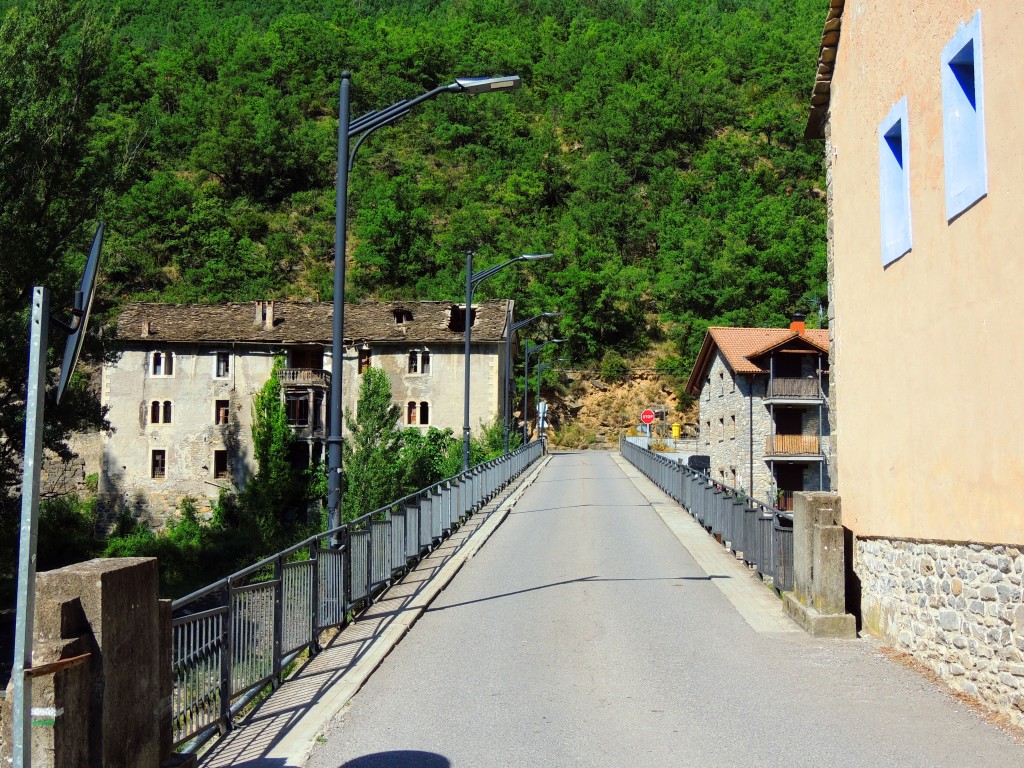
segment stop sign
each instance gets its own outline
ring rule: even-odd
[[[653,423],[656,419],[656,415],[653,410],[648,408],[644,410],[641,414],[641,419],[642,423],[649,425]]]

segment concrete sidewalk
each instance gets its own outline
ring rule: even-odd
[[[620,454],[612,453],[612,458],[637,489],[643,495],[680,543],[684,546],[701,568],[712,578],[713,582],[752,629],[760,633],[780,633],[803,632],[785,612],[782,601],[743,564],[713,538],[685,509],[660,489]]]
[[[231,733],[216,742],[198,761],[203,768],[245,767],[301,768],[321,731],[361,687],[464,564],[477,553],[551,458],[547,455],[447,539],[400,582],[389,588],[367,611],[342,631],[333,633],[321,653],[306,661],[281,687],[235,725]]]

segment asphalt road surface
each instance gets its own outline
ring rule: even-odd
[[[849,766],[1021,768],[1024,747],[916,672],[882,656],[872,641],[818,641],[800,633],[756,634],[722,595],[710,574],[702,571],[607,452],[558,453],[490,540],[463,569],[335,721],[307,764],[312,768],[504,768],[508,766],[604,767]]]

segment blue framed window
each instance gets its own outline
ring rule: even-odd
[[[981,10],[968,22],[960,26],[956,34],[943,49],[941,57],[946,216],[950,221],[987,194],[987,169],[984,122],[984,90],[981,37]]]
[[[879,166],[882,264],[887,265],[909,252],[912,244],[911,233],[908,111],[907,98],[905,97],[894,105],[879,127]]]

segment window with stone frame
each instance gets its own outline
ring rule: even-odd
[[[419,425],[429,425],[430,408],[427,401],[421,401],[419,405]]]
[[[165,449],[155,449],[151,451],[151,478],[156,479],[163,479],[166,477],[167,465],[167,454]]]
[[[174,370],[174,353],[169,351],[153,351],[150,357],[150,374],[155,377],[172,377]]]
[[[228,378],[230,376],[231,360],[231,353],[228,351],[215,351],[215,364],[214,377],[220,379]]]
[[[229,420],[229,400],[224,399],[222,400],[215,400],[215,425],[226,425]]]
[[[220,449],[214,451],[213,468],[213,475],[214,479],[227,479],[229,476],[229,469],[228,454],[227,450]]]
[[[372,359],[372,351],[368,348],[363,348],[358,351],[358,374],[362,374],[371,367]]]
[[[430,353],[425,350],[412,350],[409,354],[407,372],[410,374],[429,375],[430,371]]]
[[[172,422],[173,410],[173,405],[171,401],[165,401],[153,400],[150,405],[150,424],[168,424]]]

